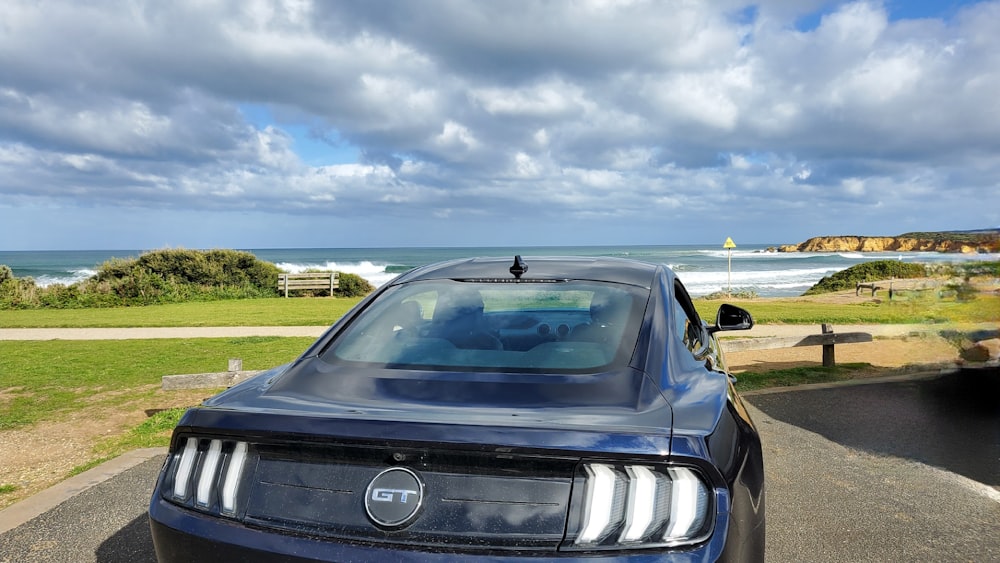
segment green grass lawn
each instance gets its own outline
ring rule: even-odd
[[[293,360],[313,342],[313,338],[244,337],[183,339],[77,341],[0,341],[0,433],[41,422],[61,420],[76,412],[114,408],[141,409],[154,402],[163,375],[226,371],[229,358],[241,358],[245,370],[268,369]],[[172,429],[185,409],[178,408],[156,413],[139,425],[118,435],[113,435],[94,444],[92,461],[73,469],[71,476],[132,449],[167,445]],[[7,504],[2,497],[18,493],[16,485],[0,483],[0,506]],[[213,394],[215,390],[205,390],[205,397]]]
[[[0,328],[93,327],[270,326],[328,326],[354,306],[360,298],[275,298],[174,304],[124,308],[59,310],[0,310]],[[750,311],[758,324],[887,324],[959,322],[988,322],[1000,319],[1000,296],[982,295],[975,300],[964,302],[937,299],[932,297],[876,303],[866,300],[845,304],[774,298],[734,302]],[[722,301],[695,300],[695,304],[703,318],[711,322]]]
[[[44,420],[57,419],[65,414],[95,406],[111,406],[133,402],[151,394],[150,384],[159,384],[163,375],[226,371],[229,358],[242,358],[244,369],[250,370],[270,368],[292,360],[304,351],[314,339],[308,338],[247,337],[231,338],[84,341],[0,341],[0,391],[3,395],[0,405],[0,430],[20,427]]]
[[[775,387],[781,387],[815,383],[823,383],[855,379],[857,371],[868,371],[872,366],[867,363],[843,363],[832,367],[814,366],[775,370],[764,372],[744,372],[737,374],[736,389],[741,392]]]
[[[862,299],[855,303],[828,303],[794,299],[762,299],[731,302],[748,310],[758,324],[886,324],[961,323],[995,322],[1000,320],[1000,295],[980,295],[974,300],[965,302],[927,297],[877,303]],[[719,306],[723,301],[694,300],[699,313],[708,322],[713,322]]]
[[[0,310],[0,328],[157,327],[250,326],[329,326],[360,301],[360,298],[334,298],[281,298],[194,302],[136,307],[96,309],[60,309]]]

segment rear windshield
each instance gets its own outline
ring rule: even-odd
[[[354,363],[393,369],[455,371],[490,371],[532,373],[582,373],[606,370],[627,365],[635,347],[649,290],[626,285],[585,281],[566,281],[543,283],[483,283],[437,280],[411,283],[391,289],[377,299],[343,331],[321,357],[329,363]]]

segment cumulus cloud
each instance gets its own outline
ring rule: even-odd
[[[635,229],[633,242],[661,243],[659,228],[691,229],[723,220],[720,206],[738,210],[743,240],[786,241],[837,230],[891,234],[901,216],[933,228],[973,228],[1000,224],[1000,2],[969,2],[951,14],[901,18],[880,2],[727,1],[719,3],[637,1],[528,2],[315,2],[307,0],[119,3],[10,0],[0,10],[0,207],[41,206],[222,210],[353,219],[430,221],[475,216],[485,228],[515,216],[563,224],[607,221],[609,233]],[[324,164],[303,158],[298,126],[357,150],[358,162]],[[242,107],[263,107],[279,119],[250,121]]]

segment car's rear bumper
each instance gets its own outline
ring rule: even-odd
[[[189,511],[154,496],[149,512],[152,537],[158,561],[162,563],[199,561],[284,562],[294,563],[312,561],[382,561],[452,563],[466,562],[472,559],[479,561],[553,561],[564,562],[577,560],[598,563],[617,561],[640,563],[669,560],[681,562],[714,561],[720,558],[726,538],[717,531],[726,529],[725,522],[720,522],[713,537],[695,549],[680,551],[649,551],[630,553],[617,552],[606,555],[563,553],[556,554],[524,553],[478,553],[441,552],[395,549],[372,545],[337,542],[321,538],[294,535],[246,527],[239,523]]]

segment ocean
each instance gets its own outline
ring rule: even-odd
[[[971,260],[1000,260],[1000,254],[961,255],[926,252],[884,253],[779,253],[766,251],[771,245],[741,245],[732,251],[730,273],[729,252],[718,245],[666,246],[590,246],[532,247],[366,248],[244,249],[290,273],[311,269],[328,269],[357,274],[378,287],[410,268],[442,260],[473,256],[529,257],[558,255],[627,257],[650,262],[667,264],[675,271],[694,297],[727,290],[729,283],[733,291],[752,290],[762,297],[799,296],[823,277],[862,262],[887,259],[924,263],[957,262]],[[32,277],[38,285],[69,284],[81,281],[95,274],[100,265],[113,257],[126,258],[140,256],[141,250],[87,250],[83,251],[0,251],[0,264],[7,264],[17,277]]]

